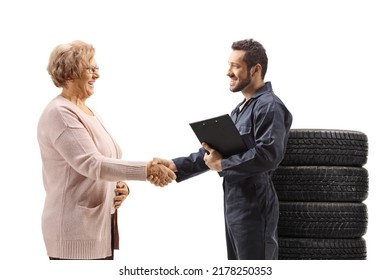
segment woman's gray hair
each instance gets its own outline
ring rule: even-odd
[[[68,44],[62,44],[55,47],[52,52],[50,56],[48,65],[47,70],[53,81],[56,87],[62,88],[67,86],[67,81],[79,78],[81,78],[82,70],[90,66],[89,64],[91,60],[95,55],[95,51],[94,47],[90,44],[78,40],[72,42]]]

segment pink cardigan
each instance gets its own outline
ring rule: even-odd
[[[121,150],[115,141],[108,132],[97,115],[91,116],[86,114],[74,104],[61,96],[57,96],[45,107],[38,124],[38,140],[41,153],[42,162],[43,184],[46,192],[46,196],[42,218],[42,230],[48,256],[59,258],[74,259],[89,259],[104,258],[111,255],[111,215],[114,211],[113,200],[116,181],[121,180],[146,180],[146,162],[133,162],[121,160]]]

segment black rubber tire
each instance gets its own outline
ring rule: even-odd
[[[365,260],[367,256],[366,240],[362,238],[350,239],[317,239],[295,238],[279,238],[279,259],[282,260]]]
[[[285,155],[281,165],[289,166],[304,165],[315,165],[320,166],[324,165],[329,166],[362,166],[367,163],[368,149],[368,145],[367,136],[363,133],[358,131],[342,130],[310,129],[291,129],[289,135]]]
[[[278,228],[278,235],[282,237],[320,238],[360,238],[366,233],[368,221],[367,206],[363,203],[339,203],[317,202],[286,202],[280,201],[280,212]]]
[[[280,201],[322,202],[362,202],[368,197],[368,173],[366,169],[362,167],[319,166],[280,166],[273,174],[273,182]]]

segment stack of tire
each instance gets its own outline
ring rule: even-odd
[[[357,259],[366,259],[367,255],[366,241],[363,237],[367,230],[368,219],[367,208],[363,201],[368,197],[368,172],[363,166],[367,163],[368,147],[367,137],[363,132],[348,130],[292,129],[290,132],[285,157],[273,176],[273,182],[280,201],[280,215],[278,228],[279,246],[279,259],[285,260],[328,259],[344,259],[348,260]]]

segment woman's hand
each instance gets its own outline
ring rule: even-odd
[[[122,202],[126,199],[129,194],[130,191],[127,184],[125,182],[119,181],[118,181],[116,185],[115,193],[114,204],[115,209],[117,209],[121,206]]]

